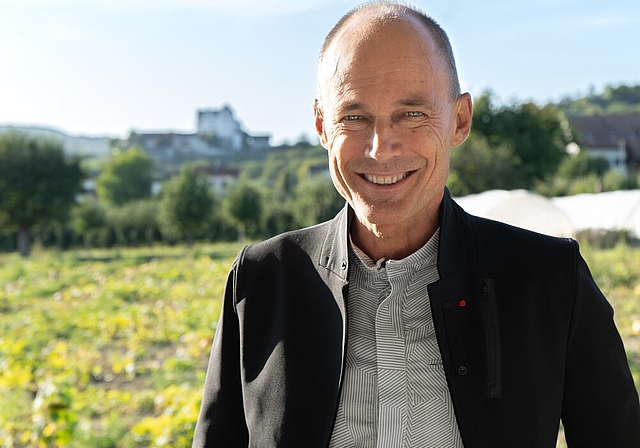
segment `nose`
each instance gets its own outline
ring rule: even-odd
[[[380,162],[387,160],[397,155],[401,143],[396,138],[396,133],[394,129],[393,124],[384,120],[377,119],[372,128],[369,144],[368,153],[369,157]]]

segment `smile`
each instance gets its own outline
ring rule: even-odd
[[[363,174],[363,176],[366,180],[375,184],[382,185],[390,185],[394,184],[410,175],[410,172],[407,172],[400,175],[390,176],[382,176],[367,174]]]

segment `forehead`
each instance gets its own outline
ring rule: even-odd
[[[425,25],[410,16],[385,20],[358,19],[346,24],[342,30],[337,34],[321,59],[318,70],[318,82],[321,95],[328,96],[340,96],[347,90],[368,85],[383,90],[388,86],[393,84],[395,88],[405,86],[409,89],[416,89],[415,83],[427,89],[447,80],[443,56],[438,52],[433,38]]]

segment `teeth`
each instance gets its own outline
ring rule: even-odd
[[[376,176],[368,174],[364,175],[365,179],[373,183],[381,185],[389,185],[394,184],[408,175],[406,173],[396,176]]]

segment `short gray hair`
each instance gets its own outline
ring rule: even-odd
[[[458,74],[451,44],[446,33],[435,20],[417,8],[399,2],[391,1],[377,0],[364,3],[354,8],[343,16],[332,29],[324,40],[319,56],[319,65],[321,64],[328,49],[339,33],[348,23],[362,15],[367,14],[371,15],[372,19],[383,23],[405,17],[410,17],[418,20],[428,30],[435,41],[436,46],[444,58],[447,66],[451,99],[459,98],[461,92]]]

